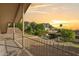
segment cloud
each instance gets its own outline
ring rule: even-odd
[[[48,14],[48,12],[36,10],[32,10],[30,11],[26,12],[28,13],[38,14],[36,13],[40,14]]]
[[[32,7],[33,3],[30,8],[32,9],[39,8],[46,7],[50,5],[51,4],[36,4],[33,6]]]

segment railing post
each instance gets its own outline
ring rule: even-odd
[[[5,44],[6,56],[8,56],[8,52],[7,47],[6,39],[5,38],[4,44]]]

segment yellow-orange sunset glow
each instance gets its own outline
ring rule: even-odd
[[[25,14],[25,21],[33,22],[40,23],[48,23],[55,27],[59,28],[59,25],[62,24],[63,24],[63,28],[75,30],[79,29],[79,4],[72,3],[74,4],[68,3],[58,3],[46,4],[42,3],[44,4],[40,4],[36,3],[38,4],[31,4],[31,5],[28,10]]]

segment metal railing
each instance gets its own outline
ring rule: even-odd
[[[26,37],[25,35],[24,38],[27,38],[28,39],[40,43],[40,44],[44,44],[46,47],[52,47],[52,51],[53,51],[53,48],[57,49],[57,51],[54,51],[58,53],[56,55],[58,55],[59,52],[57,52],[58,50],[61,50],[62,55],[64,55],[66,53],[68,54],[68,56],[74,55],[74,56],[79,56],[79,53],[76,53],[76,52],[67,49],[67,50],[64,47],[66,47],[64,45],[62,47],[59,47],[60,45],[57,43],[57,46],[55,46],[54,42],[52,45],[51,44],[49,44],[50,42],[45,42],[38,39],[38,38],[30,38],[30,37]],[[38,39],[38,40],[35,40],[35,39]],[[39,52],[42,53],[42,52]],[[70,49],[70,48],[69,48]],[[36,51],[37,52],[37,51]],[[49,53],[50,53],[50,52]],[[33,54],[33,53],[32,53]],[[53,54],[53,53],[52,54]]]

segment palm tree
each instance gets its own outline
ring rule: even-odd
[[[60,24],[60,28],[61,27],[64,25]]]

